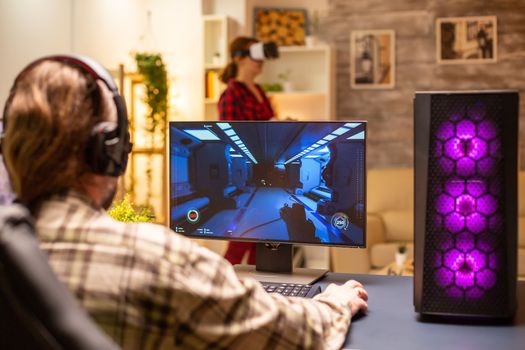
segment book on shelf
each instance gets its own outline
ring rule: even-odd
[[[219,96],[221,92],[221,84],[218,71],[210,70],[206,72],[205,79],[205,98],[208,100],[218,100]]]

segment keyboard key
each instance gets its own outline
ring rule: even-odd
[[[320,288],[317,286],[299,284],[287,283],[280,283],[262,282],[263,288],[269,293],[275,293],[280,294],[285,296],[302,297],[311,298],[317,294],[321,292]]]

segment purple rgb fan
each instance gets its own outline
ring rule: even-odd
[[[443,183],[436,188],[434,208],[436,213],[435,222],[441,228],[440,249],[436,254],[434,262],[436,284],[445,289],[448,296],[455,298],[477,299],[482,297],[486,291],[494,287],[497,279],[498,257],[494,241],[491,237],[498,234],[498,229],[501,225],[501,217],[497,197],[500,188],[491,177],[496,172],[496,160],[500,155],[500,142],[496,125],[486,118],[485,112],[481,109],[459,118],[459,113],[451,113],[450,120],[442,123],[437,130],[433,153],[443,175]]]

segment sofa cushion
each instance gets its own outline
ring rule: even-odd
[[[413,212],[406,210],[393,210],[382,213],[382,218],[384,223],[385,233],[385,239],[387,242],[398,241],[413,241]]]
[[[399,169],[379,169],[369,170],[367,174],[367,211],[371,213],[381,213],[390,210],[413,210],[413,170],[410,168],[401,168]]]
[[[395,261],[395,254],[401,242],[390,242],[388,243],[382,243],[376,244],[370,248],[370,262],[373,268],[379,268],[384,267],[391,263]],[[407,258],[412,260],[413,256],[413,244],[405,242],[407,246]]]

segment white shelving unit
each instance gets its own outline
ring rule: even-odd
[[[334,84],[335,78],[334,57],[332,48],[326,44],[311,47],[303,46],[279,47],[280,55],[279,59],[265,62],[263,73],[257,80],[260,84],[270,84],[283,83],[279,75],[291,71],[289,79],[293,87],[292,91],[268,93],[278,116],[283,117],[289,117],[299,120],[326,120],[335,119],[335,103]],[[204,69],[203,78],[205,82],[205,89],[203,93],[204,115],[204,120],[218,120],[218,110],[217,105],[220,94],[226,86],[218,80],[218,75],[226,65],[228,61],[228,44],[235,37],[237,27],[234,20],[227,16],[219,15],[204,15],[203,19],[204,33]]]
[[[204,69],[203,76],[205,89],[203,93],[204,115],[205,120],[218,120],[218,112],[217,105],[221,92],[225,89],[225,85],[219,81],[219,74],[228,62],[228,45],[235,35],[236,29],[235,21],[228,16],[218,15],[204,15],[203,20],[204,46]]]
[[[334,70],[334,60],[333,51],[329,45],[321,45],[310,47],[303,46],[289,47],[279,47],[280,57],[276,60],[265,62],[263,73],[257,80],[262,84],[284,83],[278,76],[290,72],[288,81],[292,84],[292,90],[284,92],[273,92],[267,93],[271,98],[277,114],[281,117],[291,117],[298,120],[327,120],[335,118]]]
[[[335,110],[335,56],[332,48],[326,44],[310,47],[280,47],[281,56],[278,60],[266,62],[263,75],[258,78],[258,83],[282,83],[277,76],[291,69],[290,80],[294,86],[293,92],[276,92],[268,93],[277,112],[282,118],[287,116],[302,120],[325,120],[336,119]],[[228,55],[228,44],[236,35],[240,34],[248,36],[252,35],[253,8],[257,6],[276,7],[282,6],[282,2],[275,0],[203,0],[203,8],[207,9],[207,13],[226,14],[231,17],[220,15],[204,15],[204,30],[205,50],[204,71],[213,70],[219,71],[226,66]],[[329,268],[329,248],[317,246],[303,246],[307,268]],[[216,99],[206,99],[203,92],[203,101],[206,120],[216,120],[218,116]],[[222,255],[226,248],[226,241],[204,240],[202,244]],[[317,8],[327,1],[307,0],[300,3],[306,5],[310,11]],[[221,52],[222,62],[215,64],[212,60],[214,52]],[[238,26],[228,25],[230,18],[234,18]]]

